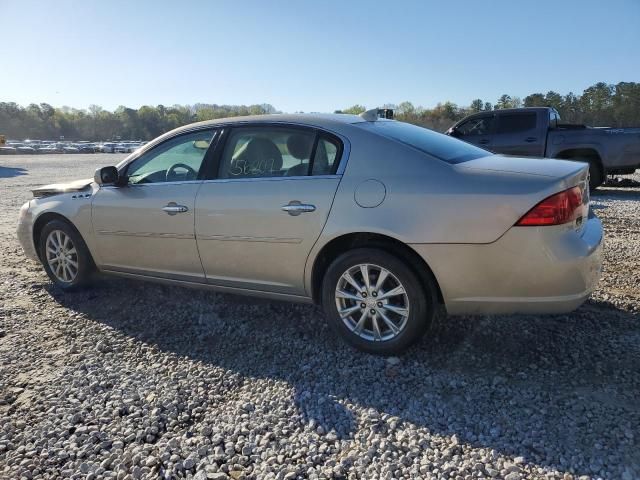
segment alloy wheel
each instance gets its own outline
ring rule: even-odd
[[[46,256],[47,262],[54,276],[60,281],[66,283],[70,283],[74,281],[78,274],[78,256],[76,248],[68,234],[61,230],[52,230],[49,234],[46,241]]]
[[[403,330],[408,321],[410,305],[408,296],[405,288],[396,276],[389,270],[374,264],[358,264],[350,268],[342,274],[338,281],[335,292],[335,302],[339,316],[351,332],[368,341],[386,341],[394,338]]]

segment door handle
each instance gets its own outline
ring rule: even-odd
[[[289,202],[289,204],[282,206],[281,209],[286,212],[290,215],[295,216],[299,215],[302,213],[307,213],[315,211],[316,209],[315,205],[309,204],[303,204],[296,200]]]
[[[531,143],[536,141],[538,139],[534,137],[527,137],[525,140],[525,142]]]
[[[477,143],[485,145],[486,144],[490,143],[490,140],[486,139],[482,139]]]
[[[174,215],[178,213],[183,213],[188,211],[188,207],[187,207],[183,205],[179,205],[174,202],[170,202],[165,206],[161,209],[165,212],[170,215]]]

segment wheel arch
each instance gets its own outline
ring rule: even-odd
[[[554,158],[570,160],[583,160],[589,162],[590,166],[590,171],[591,177],[589,182],[592,189],[595,189],[605,181],[607,174],[607,170],[603,164],[602,157],[596,148],[591,146],[585,146],[587,147],[571,148],[559,151]],[[595,164],[595,169],[590,165]],[[598,175],[593,175],[595,171]]]
[[[322,282],[328,267],[339,255],[353,248],[377,248],[397,257],[418,276],[424,289],[430,279],[436,287],[438,303],[445,304],[440,286],[432,270],[425,260],[412,248],[399,240],[386,235],[367,232],[357,232],[342,235],[335,238],[325,244],[315,257],[311,274],[311,293],[314,303],[319,304],[321,300]]]
[[[604,166],[602,162],[602,157],[598,150],[594,147],[581,147],[579,148],[571,148],[562,150],[558,152],[555,156],[555,158],[562,159],[593,159],[599,161],[600,167],[604,169]]]
[[[42,230],[46,224],[53,220],[58,220],[67,223],[83,240],[86,245],[84,238],[77,228],[70,219],[59,213],[48,211],[50,212],[45,212],[38,216],[34,222],[32,233],[32,238],[38,257],[42,259],[40,249],[40,237]]]

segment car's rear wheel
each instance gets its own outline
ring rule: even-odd
[[[55,285],[64,290],[73,290],[87,285],[94,269],[94,264],[86,244],[78,232],[67,222],[60,220],[52,220],[43,227],[40,236],[40,257],[46,272]]]
[[[366,352],[385,355],[399,353],[418,340],[427,330],[433,318],[437,296],[434,282],[421,282],[417,275],[402,261],[382,250],[361,248],[349,251],[337,258],[329,267],[323,279],[322,301],[324,310],[329,322],[340,335],[351,345]]]

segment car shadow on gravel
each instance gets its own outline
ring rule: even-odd
[[[137,340],[205,365],[223,368],[242,376],[285,381],[293,387],[295,404],[302,419],[344,438],[352,437],[357,427],[390,433],[409,424],[429,430],[432,436],[457,436],[459,450],[467,445],[486,447],[533,464],[565,469],[579,475],[593,475],[608,465],[639,465],[638,445],[640,418],[640,318],[632,313],[617,309],[611,304],[591,301],[572,314],[541,317],[529,316],[440,317],[424,340],[395,361],[360,353],[348,347],[329,330],[318,307],[276,302],[124,280],[102,279],[90,290],[66,295],[50,287],[50,293],[59,304]],[[372,409],[379,414],[363,415]]]
[[[0,165],[0,179],[4,178],[8,178],[25,175],[27,174],[27,169],[20,167],[7,167]]]

